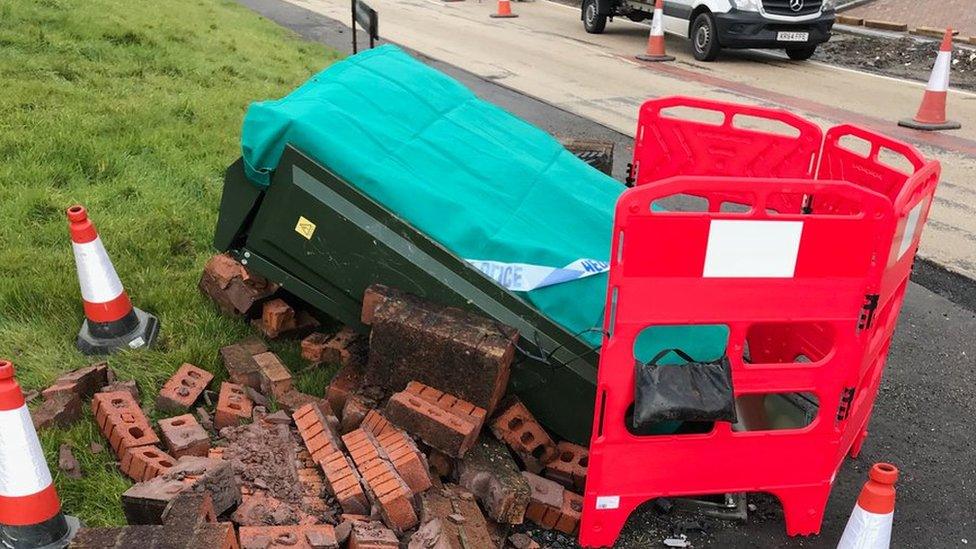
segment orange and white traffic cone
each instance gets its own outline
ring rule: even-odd
[[[79,528],[78,520],[64,515],[36,432],[21,389],[14,378],[14,369],[11,362],[0,359],[0,547],[16,549],[65,548]]]
[[[123,348],[140,348],[152,345],[159,330],[158,320],[152,315],[133,307],[94,226],[88,218],[85,208],[78,204],[67,209],[71,239],[86,317],[78,336],[77,347],[85,354],[107,354]]]
[[[897,125],[914,129],[931,131],[957,129],[961,128],[961,124],[957,122],[948,120],[946,116],[946,107],[952,58],[952,29],[947,29],[942,42],[924,94],[920,108],[914,118],[900,120]]]
[[[869,473],[869,479],[863,487],[853,511],[838,545],[838,549],[887,549],[890,543],[896,492],[894,486],[899,474],[896,466],[886,463],[878,463],[873,465]]]
[[[653,15],[646,53],[635,57],[640,60],[656,62],[667,61],[672,61],[676,58],[666,54],[665,45],[665,40],[663,28],[663,0],[656,0]]]
[[[497,9],[496,13],[490,14],[490,17],[495,18],[514,18],[519,16],[513,13],[511,9],[511,5],[510,0],[498,0],[497,5]]]

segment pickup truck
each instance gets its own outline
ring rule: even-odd
[[[664,2],[663,25],[665,32],[692,39],[694,58],[703,61],[711,61],[717,58],[722,48],[752,48],[783,49],[792,60],[806,60],[814,54],[818,45],[829,40],[835,17],[835,0],[672,0]],[[598,34],[604,31],[607,22],[617,15],[639,22],[653,17],[654,0],[582,0],[581,16],[586,32]]]

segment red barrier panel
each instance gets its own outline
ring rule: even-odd
[[[633,509],[652,498],[738,492],[769,492],[781,500],[789,535],[818,533],[833,479],[847,454],[856,456],[862,445],[921,234],[939,178],[940,164],[926,161],[913,147],[847,124],[829,130],[821,151],[817,126],[781,111],[684,98],[666,98],[643,105],[634,155],[638,186],[623,193],[616,208],[604,339],[598,375],[597,400],[580,536],[582,546],[611,546]],[[726,352],[731,365],[739,422],[692,426],[681,434],[643,435],[628,427],[635,393],[635,340],[648,326],[726,325],[729,334]],[[771,401],[787,397],[814,403],[807,423],[781,426],[768,417]],[[798,130],[794,137],[762,135],[729,123],[739,114],[786,123]],[[699,122],[660,115],[674,105],[719,111],[723,122],[706,127]],[[696,211],[666,211],[661,206],[673,197],[697,197],[707,204]],[[694,176],[667,177],[680,172]]]

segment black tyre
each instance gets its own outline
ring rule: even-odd
[[[695,58],[701,61],[712,61],[718,58],[721,48],[718,40],[717,31],[717,27],[713,15],[707,11],[698,15],[693,22],[692,29],[690,36],[693,46],[693,53]]]
[[[806,60],[813,56],[817,49],[817,45],[810,45],[812,46],[790,47],[785,49],[786,53],[790,59],[798,61]]]
[[[582,18],[585,31],[592,34],[602,34],[605,29],[607,21],[607,15],[598,15],[597,4],[596,0],[584,0],[582,7]]]

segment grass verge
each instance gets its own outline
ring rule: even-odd
[[[89,363],[73,346],[83,314],[63,209],[75,202],[86,205],[134,303],[161,318],[161,343],[151,351],[125,352],[109,359],[121,379],[136,379],[149,412],[161,383],[185,361],[225,377],[216,350],[248,333],[245,324],[222,317],[197,293],[196,280],[208,255],[219,202],[222,170],[239,155],[239,130],[244,111],[250,101],[281,96],[336,59],[339,54],[305,41],[229,0],[157,0],[149,3],[118,0],[7,0],[0,5],[0,82],[0,252],[0,355],[14,360],[20,383],[27,389],[44,387],[62,372]],[[118,495],[131,483],[119,473],[110,451],[91,454],[90,442],[104,443],[87,410],[86,419],[67,431],[51,430],[40,434],[65,510],[92,526],[124,524]],[[56,467],[58,444],[71,444],[86,476],[76,481],[61,475]],[[328,378],[318,371],[298,387],[312,391]],[[296,351],[281,349],[283,360],[298,367]]]

